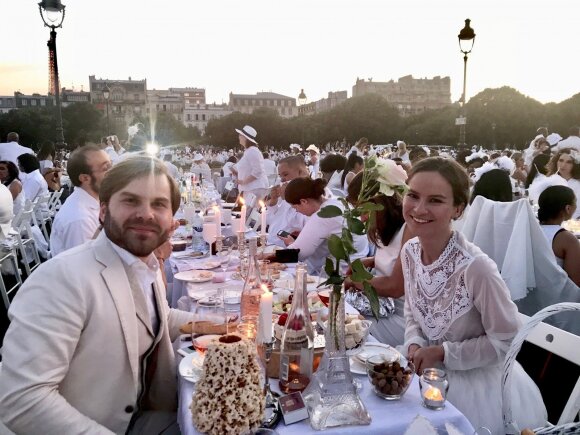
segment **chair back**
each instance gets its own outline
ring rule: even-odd
[[[506,434],[519,434],[521,430],[513,420],[511,404],[511,391],[512,373],[516,357],[520,350],[524,341],[528,341],[571,362],[580,366],[580,337],[544,323],[541,321],[554,314],[564,312],[571,312],[577,316],[580,309],[580,303],[560,303],[546,307],[531,317],[513,340],[506,356],[502,380],[503,417]],[[559,425],[573,423],[580,410],[580,377],[576,382],[573,390],[557,423]]]

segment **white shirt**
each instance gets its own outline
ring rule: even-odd
[[[73,192],[66,200],[56,215],[53,224],[50,237],[50,242],[51,252],[53,256],[72,248],[92,239],[99,226],[99,201],[80,187],[76,187]]]
[[[273,175],[277,175],[277,171],[276,164],[273,160],[269,159],[263,159],[264,169],[267,176]]]
[[[176,180],[178,180],[180,175],[179,173],[179,169],[173,163],[169,161],[164,161],[164,163],[170,175]]]
[[[108,145],[104,150],[108,155],[111,160],[112,163],[115,163],[117,159],[118,161],[119,155],[118,153],[117,153],[112,145]]]
[[[551,151],[555,152],[561,149],[568,148],[574,149],[580,152],[580,137],[578,136],[569,136],[569,137],[561,141],[555,146],[553,147]]]
[[[33,201],[38,197],[48,194],[48,186],[46,181],[42,175],[41,175],[39,170],[36,170],[28,174],[21,173],[23,179],[22,180],[23,190],[25,194],[26,199]]]
[[[293,243],[288,246],[288,249],[300,249],[299,256],[299,260],[307,262],[309,274],[319,274],[329,253],[327,242],[327,238],[332,234],[340,235],[343,227],[343,217],[339,216],[332,218],[321,218],[317,212],[308,217],[303,229],[298,237]],[[343,210],[343,204],[335,199],[328,199],[321,205],[321,209],[327,206],[332,205],[336,206]]]
[[[160,271],[159,263],[152,252],[148,257],[145,262],[131,253],[109,240],[113,249],[117,252],[124,264],[128,267],[134,281],[138,283],[145,297],[150,317],[152,329],[155,335],[157,333],[159,325],[159,320],[157,314],[154,291],[152,286],[155,282]]]
[[[20,155],[28,153],[29,154],[34,154],[33,150],[30,148],[22,146],[16,142],[12,141],[7,143],[0,143],[0,160],[4,160],[13,162],[18,168],[18,163],[17,159]]]
[[[267,207],[267,223],[269,226],[267,243],[283,247],[285,247],[284,243],[277,235],[279,231],[283,230],[290,233],[296,230],[301,231],[305,225],[307,217],[304,215],[298,212],[286,201],[280,198],[279,197],[277,205]]]
[[[224,177],[228,177],[231,178],[232,176],[232,174],[231,167],[235,165],[234,164],[233,162],[226,162],[222,168],[223,174]]]
[[[251,175],[255,177],[256,179],[248,183],[239,185],[240,192],[245,192],[263,188],[264,189],[268,187],[268,181],[264,166],[264,160],[262,154],[256,146],[251,146],[246,149],[242,157],[235,167],[238,172],[238,180],[243,180],[247,178]]]

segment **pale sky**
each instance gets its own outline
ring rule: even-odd
[[[328,91],[347,90],[350,97],[357,77],[385,81],[411,74],[415,77],[451,76],[452,101],[460,97],[463,79],[463,62],[456,38],[467,17],[477,35],[468,63],[467,98],[489,87],[510,86],[542,102],[558,102],[580,92],[580,0],[206,0],[63,0],[67,10],[63,28],[58,30],[57,43],[61,86],[88,89],[88,75],[111,79],[147,79],[148,89],[191,86],[205,88],[208,102],[228,102],[229,93],[254,93],[268,90],[296,98],[303,87],[310,102],[327,96]],[[0,51],[0,95],[12,95],[14,91],[47,93],[48,82],[46,41],[50,30],[43,27],[36,0],[0,0],[2,39]]]

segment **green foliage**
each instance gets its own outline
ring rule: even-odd
[[[342,215],[342,211],[339,207],[330,205],[332,206],[327,206],[323,207],[318,213],[318,217],[319,216],[323,218],[331,218],[335,217],[340,216]]]

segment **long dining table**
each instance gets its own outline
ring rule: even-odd
[[[365,426],[352,426],[331,428],[323,431],[327,434],[345,434],[349,433],[374,434],[404,434],[406,430],[418,416],[423,416],[442,434],[447,433],[446,424],[451,424],[463,435],[473,435],[474,429],[465,416],[451,403],[447,402],[444,409],[437,411],[428,409],[422,405],[419,388],[418,376],[414,376],[412,383],[406,393],[400,400],[388,401],[379,398],[374,392],[365,375],[352,374],[361,381],[362,389],[358,392],[372,419],[371,425]],[[166,263],[166,273],[171,288],[170,303],[174,308],[187,309],[192,305],[188,292],[206,292],[225,286],[243,286],[243,281],[232,279],[237,261],[232,261],[224,282],[214,282],[198,283],[193,286],[173,276],[178,272],[192,270],[215,258],[207,257],[200,259],[193,259],[185,254],[175,254],[170,257],[170,261]],[[179,397],[178,420],[182,435],[193,435],[199,433],[193,425],[190,407],[195,388],[195,384],[178,375]],[[279,434],[303,434],[316,432],[307,419],[290,425],[285,425],[283,419],[276,428]],[[187,347],[192,343],[183,337],[174,343],[174,348]],[[277,379],[271,379],[271,386],[273,391],[280,393]],[[286,273],[292,274],[295,264],[289,264]],[[181,354],[177,354],[177,364],[182,360]],[[377,341],[371,335],[368,341]],[[347,307],[347,311],[353,312],[354,308]],[[215,274],[222,274],[220,270]]]

